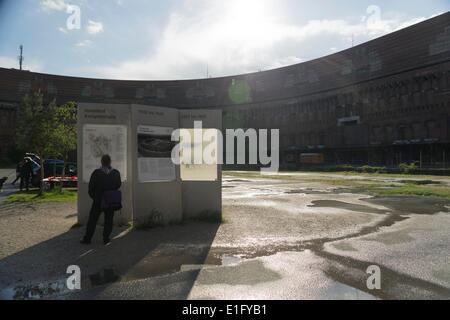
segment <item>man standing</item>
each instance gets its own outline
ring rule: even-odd
[[[32,174],[32,163],[30,159],[31,158],[26,157],[20,170],[20,191],[22,191],[25,185],[26,191],[29,191],[29,184]]]
[[[86,233],[84,237],[81,241],[82,244],[90,244],[95,231],[97,222],[102,211],[104,211],[104,221],[103,240],[105,245],[110,243],[110,237],[113,226],[114,209],[110,209],[102,210],[102,198],[105,191],[117,191],[121,186],[121,177],[119,171],[111,167],[111,159],[109,155],[104,155],[101,160],[101,168],[97,169],[92,173],[89,184],[89,196],[93,199],[93,203],[91,209],[86,229]]]
[[[21,175],[21,169],[24,163],[22,159],[17,165],[16,168],[16,178],[12,183],[12,185],[16,185],[14,184],[20,179]]]

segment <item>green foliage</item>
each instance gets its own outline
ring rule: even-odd
[[[36,191],[20,192],[14,193],[10,195],[5,199],[5,203],[39,203],[60,202],[58,203],[75,202],[77,199],[77,189],[55,189],[50,191],[43,194],[38,194],[40,193]]]
[[[43,157],[53,154],[58,151],[57,150],[52,142],[55,137],[54,133],[56,120],[56,111],[57,107],[54,101],[47,105],[44,105],[42,92],[38,91],[29,96],[25,96],[18,110],[17,116],[16,139],[17,145],[19,149],[35,153]]]
[[[77,117],[77,110],[76,105],[73,101],[68,103],[57,107],[56,110],[56,124],[54,128],[53,136],[52,141],[56,149],[54,155],[63,158],[65,161],[68,157],[68,153],[76,149],[77,145],[77,131],[76,127]]]
[[[326,185],[345,189],[350,192],[368,194],[375,196],[394,196],[403,195],[426,196],[432,196],[450,199],[450,189],[447,184],[439,184],[439,182],[431,183],[432,181],[423,180],[425,176],[416,176],[416,180],[402,180],[398,179],[395,183],[382,179],[378,179],[379,175],[360,173],[360,177],[365,177],[368,179],[353,179],[353,172],[350,178],[344,174],[326,173],[322,173],[306,175],[285,174],[264,176],[257,172],[234,172],[223,172],[223,176],[245,178],[256,178],[273,179],[285,181],[291,181],[293,180],[304,183]],[[402,176],[395,175],[391,177],[401,178]],[[408,177],[415,177],[408,173]]]
[[[51,156],[66,158],[68,152],[76,149],[76,131],[77,111],[75,103],[71,102],[57,107],[55,100],[46,105],[43,102],[43,94],[39,91],[29,96],[25,96],[18,111],[18,118],[16,130],[16,140],[18,149],[35,153],[45,158]]]
[[[386,167],[379,167],[366,165],[358,168],[358,172],[367,173],[383,173],[387,172],[387,171]]]
[[[40,156],[41,160],[50,157],[61,157],[66,160],[68,153],[76,148],[76,107],[75,103],[68,103],[58,107],[54,100],[48,104],[44,104],[43,99],[43,95],[39,90],[30,96],[25,96],[18,110],[17,116],[16,137],[17,149],[34,153]],[[41,170],[41,178],[43,178],[43,170]],[[43,185],[39,193],[43,192]]]
[[[15,166],[21,159],[23,156],[24,152],[23,150],[19,150],[16,145],[14,145],[10,147],[7,152],[7,156],[6,162],[9,162]]]
[[[361,189],[376,196],[396,196],[400,195],[423,196],[430,196],[439,197],[443,198],[450,199],[450,189],[448,186],[432,185],[418,185],[410,183],[404,183],[406,184],[388,186],[382,185],[371,185],[366,188]]]
[[[412,163],[410,164],[406,163],[402,163],[400,164],[399,165],[399,169],[404,173],[410,173],[414,172],[418,170],[416,163]]]

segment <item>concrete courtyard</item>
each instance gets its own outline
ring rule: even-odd
[[[0,299],[255,299],[450,299],[450,203],[449,198],[384,192],[405,186],[426,185],[439,191],[449,188],[450,179],[436,177],[309,173],[296,173],[265,177],[252,173],[225,173],[223,184],[223,220],[221,224],[207,221],[187,221],[181,224],[142,230],[133,230],[126,226],[115,229],[115,238],[109,246],[102,246],[100,227],[91,247],[78,244],[85,228],[76,226],[77,203],[8,204],[0,202]],[[82,290],[70,292],[65,285],[68,265],[79,265],[82,272]],[[381,268],[381,290],[370,290],[367,286],[367,268],[373,264]],[[0,201],[13,189],[7,185]]]

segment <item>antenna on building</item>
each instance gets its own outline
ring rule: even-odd
[[[20,70],[22,70],[23,63],[24,59],[23,54],[23,45],[20,45],[19,50],[20,48],[20,55],[18,57]]]
[[[209,66],[207,63],[206,68],[206,78],[209,78]]]
[[[352,47],[354,47],[354,34],[352,34]]]

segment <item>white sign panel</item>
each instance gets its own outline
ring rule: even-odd
[[[88,182],[93,171],[101,166],[101,157],[106,154],[111,155],[112,166],[120,172],[122,181],[126,181],[127,177],[127,127],[123,125],[83,125],[83,157],[82,161],[83,175],[83,181]]]
[[[218,178],[218,152],[220,152],[218,146],[218,135],[221,133],[216,129],[208,129],[208,139],[204,140],[205,134],[204,136],[205,130],[201,129],[184,129],[181,132],[181,145],[180,143],[181,159],[180,172],[181,180],[186,181],[216,181]],[[200,155],[199,163],[196,163],[195,155]],[[201,141],[195,141],[194,137],[200,137]]]
[[[171,152],[176,142],[171,141],[171,135],[174,128],[139,125],[137,130],[138,162],[138,179],[140,183],[151,182],[160,182],[175,181],[176,179],[175,166],[171,158]]]

